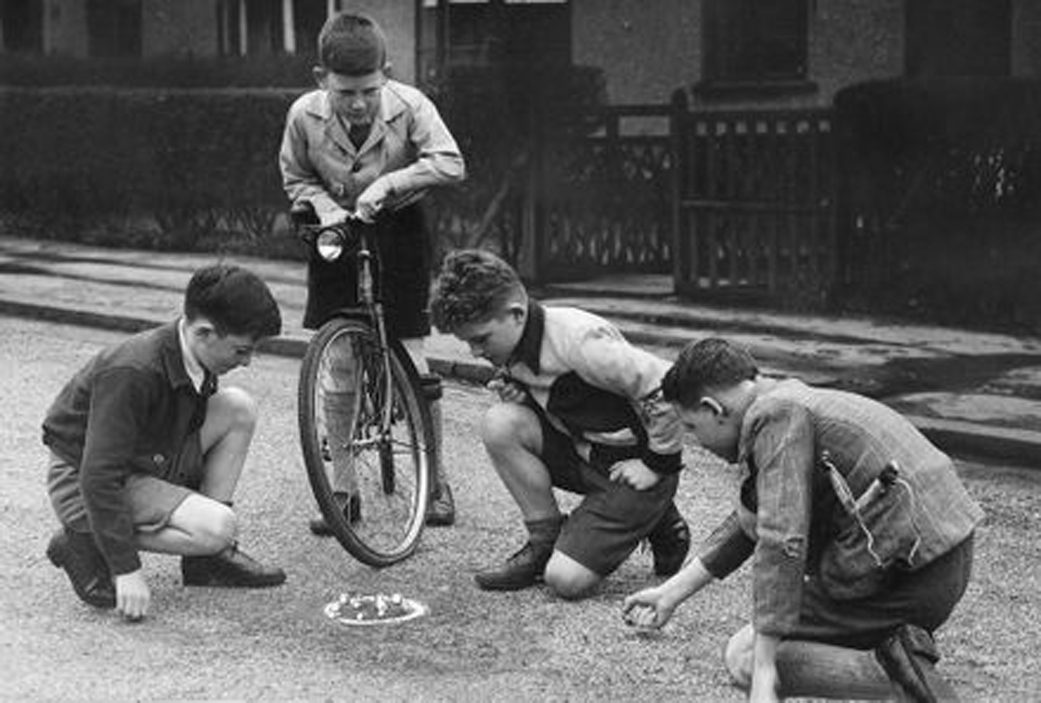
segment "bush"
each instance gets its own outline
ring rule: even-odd
[[[907,315],[947,324],[991,325],[1040,331],[1041,265],[1041,167],[1041,80],[989,79],[882,80],[845,89],[835,99],[842,190],[840,232],[848,264],[843,294],[847,304],[858,309]]]

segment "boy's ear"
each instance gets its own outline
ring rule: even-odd
[[[716,399],[709,396],[703,396],[698,402],[699,407],[706,407],[717,416],[723,417],[726,413],[726,412],[722,405]]]
[[[507,313],[512,317],[518,320],[523,319],[527,311],[527,306],[519,301],[515,301],[510,303],[507,309]]]
[[[327,75],[327,69],[321,66],[314,66],[312,70],[312,74],[316,82],[320,87],[324,87],[325,79]]]

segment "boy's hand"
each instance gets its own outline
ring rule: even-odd
[[[497,375],[485,385],[488,389],[496,393],[501,401],[506,402],[523,403],[526,396],[525,388],[519,383],[507,377],[501,375]]]
[[[647,490],[658,483],[660,476],[652,470],[640,459],[628,459],[612,465],[609,474],[611,480],[617,482],[623,481],[636,490]]]
[[[642,590],[625,598],[623,605],[623,620],[627,625],[643,630],[653,630],[660,629],[671,617],[676,605],[666,594],[660,586]]]
[[[337,225],[343,222],[348,218],[349,214],[346,210],[340,209],[335,209],[333,210],[319,212],[318,214],[320,226],[324,227],[328,227],[333,225]]]
[[[150,591],[142,573],[141,569],[132,572],[115,576],[116,598],[116,610],[129,620],[139,620],[147,614],[150,602]]]
[[[373,222],[377,213],[381,211],[386,200],[390,193],[386,180],[381,178],[369,185],[358,197],[355,204],[355,215],[364,222],[369,223]]]

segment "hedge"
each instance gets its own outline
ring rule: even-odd
[[[151,237],[153,242],[131,241],[166,248],[191,249],[204,236],[224,229],[259,236],[269,231],[274,217],[286,207],[277,167],[277,153],[286,111],[300,90],[212,90],[56,88],[38,90],[0,89],[0,152],[4,165],[0,177],[0,210],[21,215],[24,222],[63,238],[82,239],[88,229],[102,222],[153,217],[159,229],[126,235],[132,238]]]

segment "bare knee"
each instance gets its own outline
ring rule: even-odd
[[[566,600],[578,600],[589,596],[600,582],[600,576],[560,553],[556,551],[547,566],[544,576],[544,582],[557,596]]]
[[[734,684],[747,691],[751,687],[754,651],[754,631],[751,625],[747,625],[731,637],[725,648],[724,655],[724,662]]]
[[[504,454],[530,443],[533,431],[537,431],[538,420],[530,409],[515,403],[504,402],[491,406],[486,413],[481,424],[481,437],[486,450],[493,456]]]
[[[237,531],[237,518],[231,507],[215,501],[209,501],[205,514],[193,536],[200,550],[206,553],[219,553],[232,546],[235,542]]]
[[[222,392],[223,406],[220,410],[226,414],[231,429],[235,430],[252,432],[257,424],[258,414],[258,407],[256,401],[242,389],[235,387],[229,387]]]

